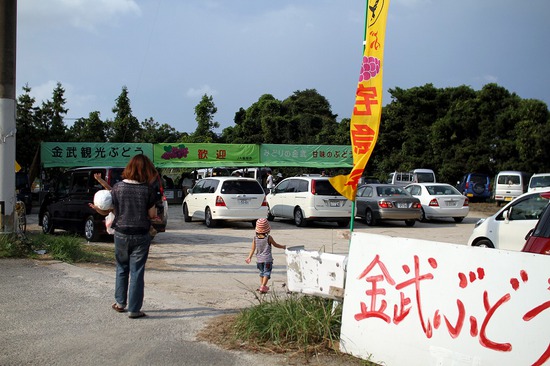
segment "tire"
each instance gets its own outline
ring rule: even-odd
[[[483,184],[477,183],[473,186],[472,190],[475,194],[479,195],[483,194],[485,190],[485,185]]]
[[[453,217],[454,221],[457,223],[461,223],[463,221],[464,217]]]
[[[369,226],[375,226],[377,223],[377,221],[371,209],[367,209],[365,213],[365,223]]]
[[[425,212],[423,208],[421,208],[421,213],[419,221],[424,222],[428,221],[428,220],[425,215]]]
[[[348,227],[350,223],[350,220],[345,220],[347,221],[337,221],[337,223],[338,227],[343,228]]]
[[[95,221],[93,216],[89,216],[86,220],[84,224],[84,235],[87,241],[89,242],[93,242],[97,241],[99,237],[99,233],[95,225]]]
[[[211,211],[209,207],[207,207],[205,211],[205,224],[208,228],[212,228],[216,226],[216,220],[212,219],[212,215]]]
[[[294,219],[295,225],[299,227],[303,227],[307,226],[307,222],[304,217],[303,214],[303,213],[300,207],[296,207],[294,211]]]
[[[49,212],[45,212],[43,215],[42,220],[42,230],[44,234],[53,234],[55,229],[54,226],[52,218]]]
[[[488,239],[482,239],[472,244],[472,246],[490,248],[494,248],[494,246],[492,242]]]
[[[191,222],[193,217],[189,216],[188,208],[186,204],[184,204],[183,207],[183,212],[184,222]]]
[[[406,226],[411,227],[415,225],[416,221],[417,220],[412,219],[414,220],[405,220],[405,222]]]
[[[267,220],[270,221],[274,221],[274,217],[275,218],[273,214],[272,216],[270,209],[268,205],[267,210],[268,208]]]

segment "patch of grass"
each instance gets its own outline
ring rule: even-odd
[[[271,293],[269,300],[261,300],[259,305],[244,310],[237,318],[235,326],[236,337],[249,342],[264,343],[268,342],[284,349],[299,349],[308,352],[312,348],[318,348],[331,349],[334,342],[339,339],[341,320],[341,305],[334,306],[334,301],[316,297],[293,294],[288,294],[281,298],[275,293]]]
[[[45,251],[46,257],[69,263],[82,262],[91,262],[95,263],[110,262],[114,262],[114,246],[105,247],[87,244],[83,238],[71,235],[57,235],[35,234],[18,235],[14,234],[7,234],[0,237],[0,258],[37,258],[37,251]]]
[[[340,352],[338,344],[340,335],[342,305],[338,302],[323,298],[289,293],[282,295],[273,292],[268,295],[259,295],[254,291],[258,304],[243,310],[237,314],[230,314],[221,316],[214,319],[198,334],[198,339],[214,343],[227,349],[238,349],[243,350],[285,354],[293,364],[328,365],[328,364],[374,366],[379,365],[368,360],[363,360]]]

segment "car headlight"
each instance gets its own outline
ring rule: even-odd
[[[479,219],[476,223],[474,228],[476,228],[480,226],[485,220],[485,218],[480,218],[482,219]]]

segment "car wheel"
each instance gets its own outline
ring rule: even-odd
[[[425,212],[423,208],[421,208],[421,213],[419,221],[424,222],[428,221],[428,219],[426,217]]]
[[[455,217],[453,218],[456,223],[461,223],[463,221],[464,217]]]
[[[45,212],[43,215],[42,220],[42,229],[43,233],[48,234],[53,234],[55,229],[54,228],[53,221],[51,216],[49,212]]]
[[[193,217],[189,216],[188,208],[186,204],[183,205],[183,210],[184,222],[191,222]]]
[[[86,220],[84,226],[84,235],[88,242],[96,242],[99,236],[98,230],[96,229],[95,224],[94,218],[93,216],[89,216]]]
[[[369,226],[374,226],[377,224],[377,220],[375,218],[373,213],[371,209],[367,209],[365,213],[365,223]]]
[[[205,225],[210,228],[212,228],[216,226],[216,221],[212,219],[212,214],[210,208],[207,207],[205,211]]]
[[[269,221],[273,221],[275,217],[272,214],[268,205],[267,210],[268,208],[267,219]]]
[[[303,227],[307,226],[307,222],[304,217],[303,214],[303,213],[300,207],[296,207],[294,211],[294,219],[295,225],[299,227]]]
[[[406,226],[411,227],[415,225],[416,220],[405,220],[405,222]]]
[[[492,242],[488,239],[482,239],[471,245],[478,247],[493,248],[494,248],[494,246]]]
[[[483,194],[485,190],[485,184],[475,183],[472,189],[475,194],[479,195]]]
[[[348,227],[350,223],[350,220],[346,220],[344,221],[337,221],[337,222],[338,227],[345,228],[343,227]]]

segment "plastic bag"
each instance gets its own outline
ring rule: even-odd
[[[105,210],[105,211],[109,210],[113,208],[113,203],[111,193],[109,190],[99,190],[101,191],[96,192],[94,196],[94,205],[97,207],[101,210]]]
[[[106,230],[108,234],[114,234],[115,230],[111,227],[114,220],[115,216],[113,212],[110,212],[105,218],[105,220]]]

